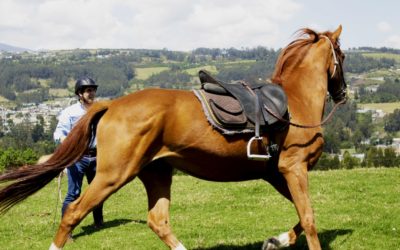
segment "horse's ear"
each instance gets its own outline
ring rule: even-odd
[[[332,37],[333,40],[337,40],[339,38],[342,31],[342,25],[338,25],[340,26],[333,32]]]

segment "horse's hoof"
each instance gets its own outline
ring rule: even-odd
[[[262,247],[262,250],[272,250],[285,248],[290,246],[290,240],[289,233],[287,232],[283,233],[282,232],[279,236],[275,237],[273,237],[265,241]]]
[[[273,237],[269,239],[268,239],[263,243],[262,250],[273,250],[280,249],[281,244],[280,243],[278,239],[274,237]]]

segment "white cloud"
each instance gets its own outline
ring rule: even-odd
[[[188,50],[203,46],[208,47],[251,47],[259,45],[275,47],[284,45],[277,43],[282,35],[287,38],[288,34],[281,34],[280,25],[291,20],[296,13],[301,9],[301,5],[292,0],[199,0],[195,1],[179,0],[135,0],[131,1],[117,0],[41,0],[37,1],[19,0],[1,0],[0,5],[0,42],[8,43],[12,45],[35,49],[44,48],[53,49],[86,48],[164,48],[176,50]]]
[[[384,33],[392,31],[392,27],[388,22],[382,21],[378,23],[377,26],[378,30],[382,32],[386,32]]]
[[[382,36],[383,40],[379,46],[380,47],[387,47],[400,49],[400,35],[397,35],[393,33],[397,32],[393,30],[393,28],[390,23],[384,21],[377,23],[377,27],[379,31],[386,34],[388,36]]]
[[[385,41],[383,46],[387,47],[400,49],[400,35],[392,35],[388,37]]]

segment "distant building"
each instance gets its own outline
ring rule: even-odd
[[[39,115],[43,117],[45,122],[45,127],[49,126],[51,117],[58,116],[62,109],[70,105],[76,99],[72,98],[63,98],[51,103],[42,103],[37,105],[33,103],[31,104],[24,104],[23,107],[17,110],[10,110],[0,106],[0,118],[3,123],[3,131],[9,131],[10,127],[8,120],[12,120],[13,124],[18,124],[23,122],[27,122],[35,124]]]
[[[391,145],[395,150],[398,156],[399,154],[400,156],[400,138],[393,138],[392,145]]]

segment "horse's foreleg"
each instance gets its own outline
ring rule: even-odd
[[[145,167],[139,174],[139,178],[143,183],[146,189],[148,197],[148,225],[158,236],[162,241],[172,249],[177,250],[185,250],[186,248],[181,244],[172,231],[170,223],[169,212],[171,190],[172,178],[172,167],[160,160],[158,160]]]
[[[279,249],[280,248],[288,247],[295,244],[299,236],[303,231],[303,230],[299,221],[296,225],[287,232],[282,233],[278,236],[273,237],[266,240],[263,245],[262,249],[265,250]],[[293,200],[288,187],[286,180],[280,172],[276,170],[272,170],[267,176],[265,180],[269,182],[275,189],[287,199],[291,202],[293,202]]]
[[[300,220],[300,224],[305,233],[307,240],[308,246],[310,250],[317,250],[321,249],[320,243],[318,238],[317,231],[314,218],[314,214],[312,209],[311,202],[309,195],[308,184],[308,178],[307,174],[306,167],[302,168],[300,167],[298,168],[293,168],[292,167],[293,171],[289,171],[284,174],[289,189]]]

